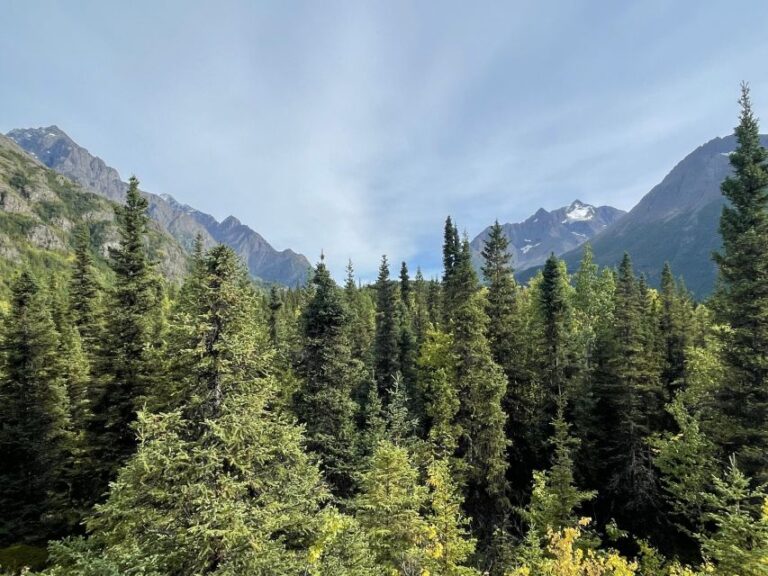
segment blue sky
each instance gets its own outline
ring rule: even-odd
[[[322,248],[338,277],[350,257],[364,278],[374,275],[381,254],[437,271],[442,224],[449,213],[471,237],[495,219],[518,222],[541,206],[551,210],[575,199],[629,209],[689,151],[715,136],[729,134],[736,122],[739,81],[750,80],[756,111],[768,119],[768,3],[660,1],[405,2],[70,1],[0,0],[3,24],[0,39],[0,130],[55,124],[126,177],[135,172],[145,189],[171,195],[221,219],[232,213],[280,249],[290,247],[315,260]]]

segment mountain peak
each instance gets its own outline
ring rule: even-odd
[[[566,209],[565,218],[562,222],[565,223],[586,221],[594,219],[595,213],[595,207],[591,205],[582,203],[581,201],[577,199]]]
[[[222,221],[221,226],[230,228],[234,227],[241,226],[242,224],[240,220],[234,216],[230,215]]]
[[[569,205],[549,211],[541,207],[531,216],[521,223],[508,223],[503,225],[504,234],[508,238],[515,268],[520,271],[543,263],[552,252],[559,255],[579,246],[592,238],[600,231],[616,221],[624,215],[623,211],[608,206],[596,207],[576,199]],[[475,262],[479,263],[481,250],[489,232],[488,228],[472,241],[471,245],[475,254]]]

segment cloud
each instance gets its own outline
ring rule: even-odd
[[[381,254],[437,272],[443,220],[449,213],[472,237],[493,220],[520,221],[542,206],[551,209],[578,199],[629,208],[683,156],[708,139],[729,132],[735,122],[738,81],[758,77],[768,53],[768,43],[761,26],[768,8],[756,3],[750,19],[724,5],[654,2],[632,5],[597,2],[545,2],[525,7],[513,3],[309,2],[289,5],[230,1],[220,3],[192,2],[109,4],[85,1],[77,13],[53,3],[15,3],[8,9],[8,33],[0,37],[0,49],[15,56],[0,63],[6,89],[0,95],[4,128],[55,123],[126,175],[135,172],[148,190],[168,193],[221,219],[233,213],[280,249],[290,247],[315,260],[322,249],[338,278],[350,257],[363,278],[374,278]],[[754,84],[757,111],[768,109],[768,82]],[[738,29],[738,37],[723,32]]]

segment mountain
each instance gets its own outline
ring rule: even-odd
[[[291,250],[277,251],[259,234],[230,216],[221,223],[213,217],[178,202],[169,195],[158,195],[143,191],[149,202],[149,216],[179,242],[189,252],[197,234],[202,234],[205,245],[209,247],[219,243],[225,244],[234,249],[246,264],[251,275],[261,280],[288,285],[304,283],[311,264],[306,257]],[[116,202],[122,202],[128,186],[120,177],[117,171],[76,143],[56,125],[44,128],[12,130],[6,135],[44,165],[73,180],[85,188]]]
[[[558,256],[577,247],[620,219],[626,212],[609,206],[596,207],[576,200],[568,206],[551,211],[541,208],[525,221],[518,223],[507,223],[502,226],[504,233],[510,242],[510,251],[513,256],[513,265],[516,270],[522,270],[543,264],[553,251]],[[471,241],[471,246],[476,263],[481,263],[481,252],[490,230],[489,226]]]
[[[721,194],[720,184],[732,172],[728,156],[736,147],[735,137],[716,138],[699,147],[687,156],[624,217],[595,237],[591,242],[596,263],[612,266],[619,262],[625,251],[631,255],[636,272],[645,274],[651,284],[658,284],[664,262],[669,261],[675,274],[682,276],[688,288],[698,297],[705,297],[713,290],[717,271],[710,255],[721,247],[721,239],[718,232],[719,220],[725,200]],[[577,268],[582,250],[576,249],[563,256],[570,271]],[[768,136],[761,136],[762,146],[768,146]]]
[[[8,285],[21,262],[42,280],[46,280],[51,273],[69,270],[74,229],[77,225],[86,224],[90,230],[93,250],[98,257],[97,264],[102,270],[106,269],[106,258],[109,247],[117,246],[119,237],[115,222],[116,203],[84,189],[78,184],[48,168],[36,158],[28,154],[13,141],[0,135],[0,300],[7,295]],[[153,222],[149,231],[149,251],[152,258],[158,261],[161,272],[168,278],[180,279],[187,270],[188,257],[178,242]]]

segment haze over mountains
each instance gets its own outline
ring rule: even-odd
[[[149,202],[149,215],[189,252],[197,234],[202,234],[206,247],[221,243],[233,248],[246,264],[252,276],[261,280],[292,286],[305,281],[310,264],[306,257],[289,249],[277,251],[260,235],[232,216],[220,222],[211,216],[180,203],[168,194],[159,195],[143,191]],[[87,189],[121,204],[128,186],[121,178],[116,170],[75,142],[64,132],[55,125],[43,128],[11,130],[7,135],[28,153],[48,167],[66,176]]]

